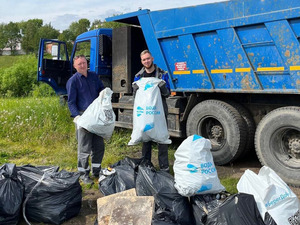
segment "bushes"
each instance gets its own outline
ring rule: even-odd
[[[33,84],[32,93],[31,91],[31,96],[36,97],[48,97],[57,95],[55,93],[55,92],[51,86],[45,83],[41,83],[41,82],[37,84],[35,83]]]
[[[37,58],[33,55],[28,55],[26,56],[16,57],[16,60],[14,64],[8,68],[0,69],[0,92],[1,96],[10,97],[22,97],[31,95],[36,96],[47,96],[54,95],[54,91],[52,91],[50,87],[43,86],[41,83],[37,83]]]

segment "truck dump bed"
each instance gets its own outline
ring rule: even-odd
[[[300,0],[280,0],[274,1],[252,0],[244,1],[229,1],[203,5],[158,11],[142,10],[105,19],[107,20],[126,23],[141,26],[147,44],[155,59],[156,64],[169,72],[171,80],[171,91],[186,92],[267,93],[277,93],[300,94],[300,47],[299,43],[300,33]]]

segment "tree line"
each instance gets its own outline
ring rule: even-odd
[[[0,55],[2,55],[4,48],[10,48],[12,55],[16,54],[16,49],[18,44],[21,43],[22,49],[27,54],[32,54],[32,53],[37,55],[39,46],[39,42],[41,38],[52,39],[57,39],[61,41],[66,41],[69,50],[71,48],[72,44],[78,35],[87,31],[100,28],[114,28],[119,27],[124,25],[119,23],[113,22],[108,22],[99,20],[95,20],[91,23],[88,19],[81,19],[78,21],[70,23],[70,27],[62,32],[52,27],[51,23],[47,24],[43,24],[43,19],[29,19],[31,20],[18,22],[0,23]]]

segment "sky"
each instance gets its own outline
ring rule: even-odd
[[[51,24],[54,28],[62,31],[68,28],[70,24],[84,18],[88,19],[91,23],[96,19],[105,20],[105,18],[123,13],[133,12],[139,10],[139,8],[145,9],[149,9],[152,11],[168,9],[172,8],[183,7],[216,2],[223,1],[225,0],[104,0],[47,0],[0,0],[0,23],[19,22],[31,19],[42,19],[44,24]]]

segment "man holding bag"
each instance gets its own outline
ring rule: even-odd
[[[87,61],[84,55],[74,56],[73,62],[73,66],[77,71],[68,81],[66,86],[68,95],[68,106],[72,116],[74,120],[75,125],[77,120],[93,101],[98,97],[100,92],[104,89],[104,85],[95,72],[88,71]],[[89,160],[89,156],[91,156],[92,172],[95,177],[98,177],[101,169],[101,164],[104,154],[104,143],[103,138],[97,135],[90,132],[83,128],[76,125],[76,135],[78,143],[78,171],[83,175],[79,178],[86,184],[93,184],[93,180],[89,176],[90,171]]]
[[[149,50],[145,50],[140,53],[141,61],[143,67],[135,76],[134,81],[138,81],[139,79],[144,78],[154,77],[162,80],[158,85],[161,94],[164,111],[166,122],[167,122],[168,109],[166,99],[170,94],[170,88],[167,71],[166,72],[153,63],[154,59],[151,54]],[[169,172],[168,149],[168,144],[158,144],[158,155],[159,165],[160,169],[164,171]],[[152,141],[144,142],[142,148],[142,156],[146,159],[151,161],[152,151]],[[136,83],[133,83],[133,94],[134,98],[139,87]]]

